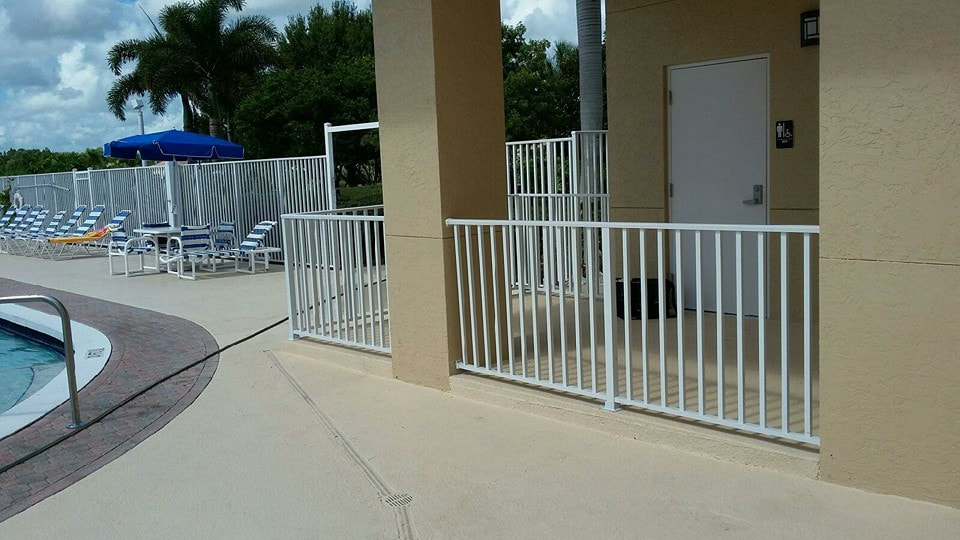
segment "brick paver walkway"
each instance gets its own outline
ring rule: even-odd
[[[141,388],[218,349],[215,339],[203,328],[184,319],[65,292],[0,278],[0,296],[28,294],[49,294],[61,300],[66,306],[73,320],[95,328],[109,337],[113,353],[101,373],[80,392],[81,413],[84,420],[93,418]],[[132,401],[103,420],[46,452],[0,475],[0,522],[78,481],[121,455],[157,431],[194,401],[211,379],[217,367],[218,355],[209,360],[167,381]],[[0,466],[10,463],[23,455],[48,443],[64,433],[69,422],[69,404],[65,403],[36,422],[0,441]]]

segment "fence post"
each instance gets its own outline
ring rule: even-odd
[[[80,200],[77,176],[77,170],[75,167],[72,171],[73,188],[74,204],[75,208],[79,207],[81,203]]]
[[[326,152],[325,166],[325,179],[327,206],[326,210],[333,210],[337,208],[336,197],[335,163],[333,141],[333,135],[330,129],[333,125],[327,121],[324,126],[325,154]]]
[[[616,319],[614,278],[611,233],[610,227],[606,226],[601,229],[603,297],[604,349],[605,355],[606,397],[604,409],[610,411],[618,411],[619,407],[615,400],[618,393],[618,374],[614,324]],[[629,314],[629,307],[624,306],[625,313]],[[624,287],[629,286],[626,282]]]
[[[276,162],[276,182],[278,197],[278,206],[279,208],[278,217],[290,211],[287,207],[285,198],[283,177],[283,161],[279,159]]]
[[[295,270],[296,263],[296,259],[290,250],[293,240],[289,239],[292,230],[293,220],[280,216],[281,241],[284,258],[285,289],[287,297],[288,309],[288,338],[291,342],[299,338],[294,331],[296,321],[294,305],[296,300],[292,282]]]

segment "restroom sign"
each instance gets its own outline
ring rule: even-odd
[[[793,148],[794,134],[794,124],[792,120],[784,120],[782,121],[777,121],[775,130],[776,132],[776,148],[780,149],[785,148]]]

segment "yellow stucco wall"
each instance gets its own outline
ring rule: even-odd
[[[821,425],[821,477],[829,481],[960,507],[960,190],[960,3],[955,0],[835,0],[823,2],[820,82],[821,122]]]
[[[817,223],[818,181],[818,46],[800,48],[800,13],[818,7],[819,0],[607,0],[607,66],[611,208],[614,219],[637,221],[661,221],[666,219],[666,70],[668,66],[766,53],[770,55],[770,120],[791,119],[795,121],[795,148],[776,150],[770,136],[770,223],[813,224]]]
[[[503,156],[505,138],[500,40],[500,12],[497,0],[375,0],[373,10],[383,183],[387,259],[390,267],[389,287],[393,374],[401,380],[446,389],[460,351],[455,255],[452,231],[443,221],[450,217],[495,219],[506,217],[506,184]]]

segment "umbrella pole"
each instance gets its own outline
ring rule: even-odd
[[[165,172],[168,222],[175,227],[180,225],[179,220],[179,215],[180,211],[179,204],[180,200],[179,193],[179,182],[176,176],[176,161],[164,161]]]

